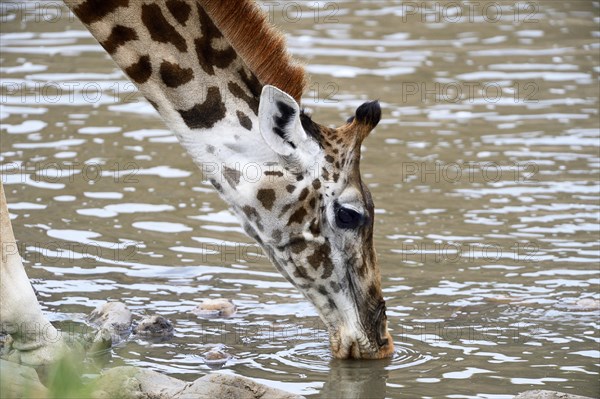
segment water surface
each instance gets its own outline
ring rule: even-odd
[[[201,356],[216,344],[234,356],[220,371],[244,376],[311,397],[396,398],[400,397],[507,398],[527,389],[548,389],[598,397],[599,355],[599,219],[600,215],[598,94],[600,15],[598,2],[481,2],[459,9],[446,3],[361,2],[304,2],[301,8],[273,9],[274,20],[286,31],[292,52],[306,61],[313,80],[304,102],[320,123],[341,124],[363,100],[379,98],[384,110],[382,122],[364,145],[362,171],[377,204],[375,237],[391,329],[398,349],[394,359],[378,362],[347,362],[331,360],[325,329],[309,303],[273,268],[206,182],[170,132],[81,24],[58,3],[2,3],[1,64],[2,83],[1,134],[1,166],[15,231],[29,274],[51,319],[81,323],[94,307],[108,299],[123,301],[138,315],[159,313],[175,322],[175,338],[158,344],[135,339],[116,348],[109,364],[145,366],[190,381],[212,371]],[[204,321],[189,312],[205,297],[231,298],[240,308],[235,318]]]

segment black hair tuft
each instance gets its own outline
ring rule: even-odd
[[[368,125],[371,129],[375,127],[379,122],[381,118],[381,109],[378,99],[370,102],[366,102],[357,108],[355,115],[355,118],[359,123]]]

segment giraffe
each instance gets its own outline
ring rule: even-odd
[[[0,324],[0,330],[11,335],[12,340],[11,347],[12,351],[2,357],[15,362],[33,365],[45,364],[56,358],[67,349],[66,341],[62,339],[60,333],[44,315],[24,269],[11,223],[3,185],[0,180]]]
[[[369,188],[361,181],[360,168],[360,145],[382,118],[378,101],[366,102],[357,108],[354,116],[335,129],[316,123],[299,106],[307,84],[305,69],[288,54],[283,36],[271,25],[257,3],[251,0],[65,0],[66,4],[81,21],[156,110],[207,178],[239,218],[246,233],[257,241],[273,264],[315,307],[328,329],[332,354],[335,358],[378,359],[393,355],[394,345],[388,330],[385,304],[373,240],[374,207]],[[260,167],[260,178],[245,176],[241,167],[250,164]]]

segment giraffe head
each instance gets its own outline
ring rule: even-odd
[[[359,167],[361,143],[380,120],[381,110],[378,101],[368,102],[358,107],[354,116],[339,128],[329,128],[314,122],[302,112],[293,98],[272,86],[265,86],[262,92],[258,115],[260,132],[267,145],[279,161],[265,175],[253,192],[255,196],[254,202],[240,208],[246,231],[259,242],[278,269],[315,305],[329,332],[332,351],[335,358],[384,358],[393,354],[393,342],[388,332],[386,315],[373,239],[374,207],[370,192],[361,179]]]

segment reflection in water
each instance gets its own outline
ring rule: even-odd
[[[386,384],[388,377],[388,371],[385,367],[390,364],[391,360],[357,361],[353,361],[333,359],[329,364],[329,370],[326,381],[320,392],[320,397],[324,399],[328,398],[345,399],[361,399],[365,398],[382,399],[386,397]]]

